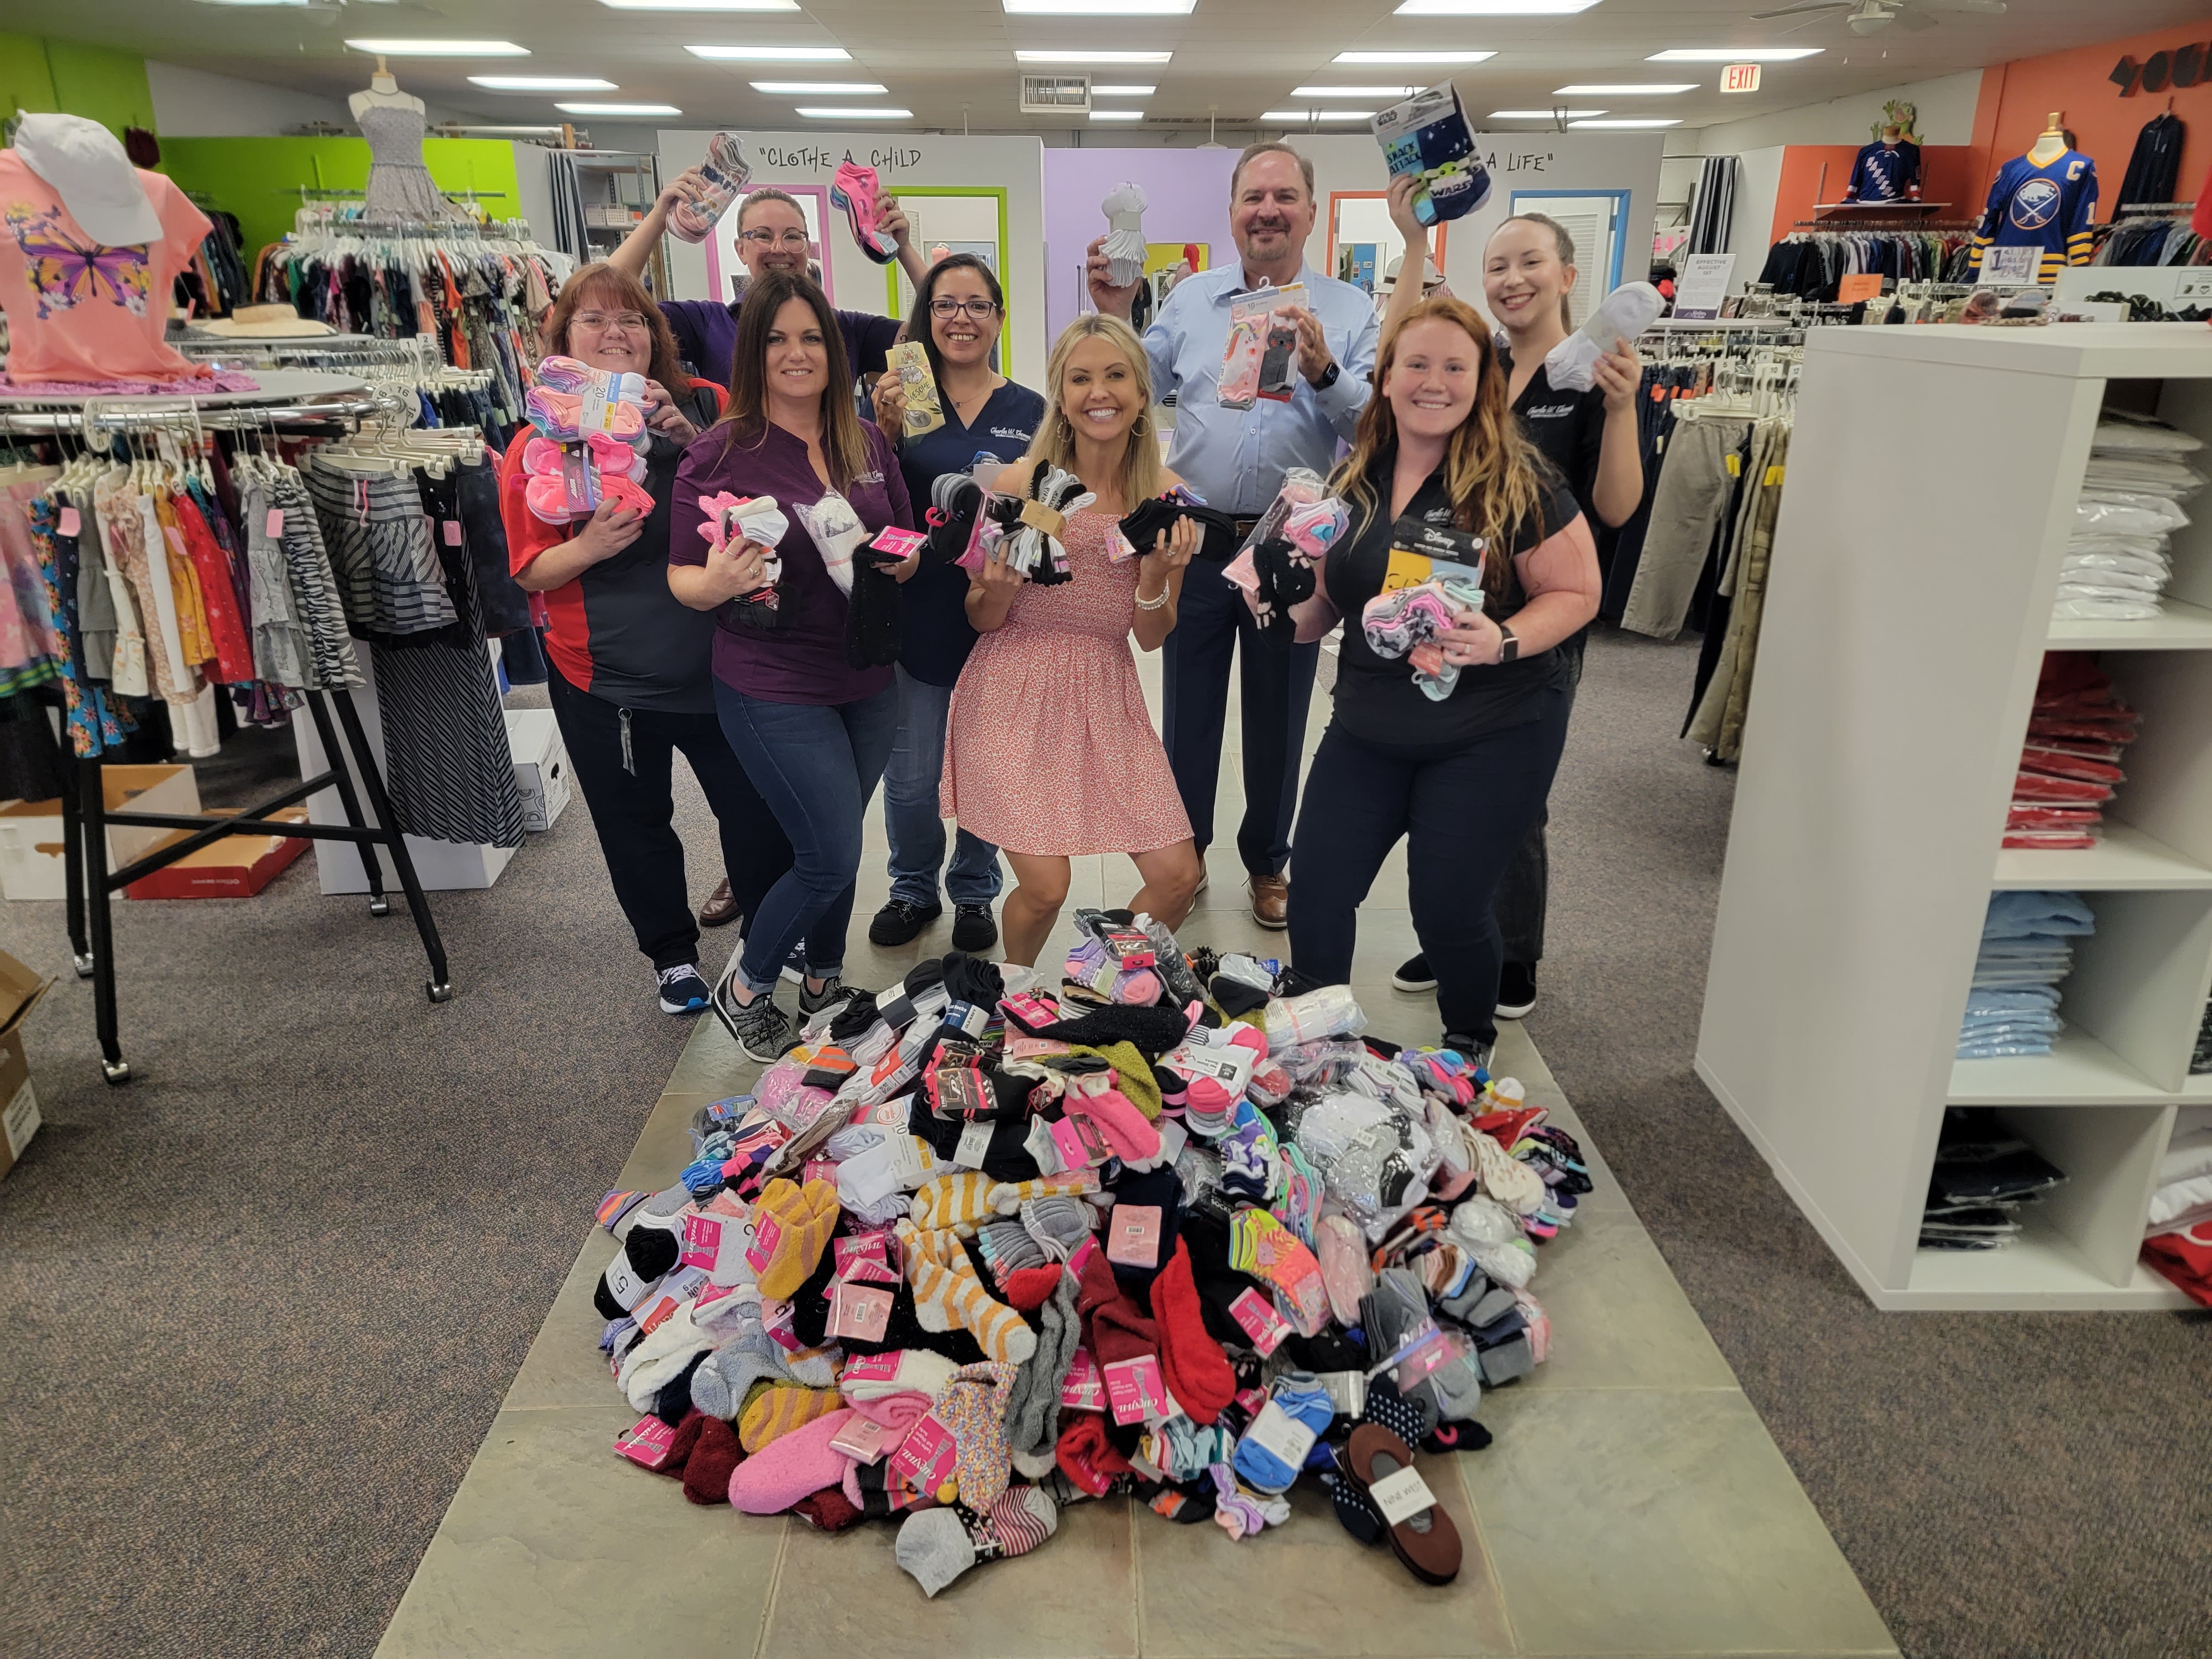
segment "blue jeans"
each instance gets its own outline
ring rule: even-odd
[[[939,786],[951,689],[919,681],[901,666],[896,669],[898,731],[883,778],[891,898],[924,906],[937,902],[939,870],[945,864],[945,835],[939,808]],[[957,831],[951,866],[944,869],[944,888],[953,904],[988,904],[1002,890],[997,848],[963,828]]]
[[[772,991],[792,951],[804,938],[808,973],[821,979],[841,972],[861,852],[863,815],[891,750],[896,723],[896,686],[854,702],[829,707],[770,702],[744,695],[718,680],[715,684],[718,716],[732,750],[793,845],[793,865],[769,890],[749,924],[738,973],[756,994]]]

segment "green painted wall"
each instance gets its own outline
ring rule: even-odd
[[[64,40],[16,33],[0,33],[0,117],[12,117],[18,109],[33,112],[62,112],[96,118],[119,136],[126,126],[155,130],[153,106],[143,56]]]
[[[248,261],[262,246],[277,240],[290,229],[301,203],[300,186],[360,190],[367,181],[370,156],[368,143],[362,138],[246,137],[163,139],[164,171],[204,206],[229,210],[240,220]],[[520,211],[513,144],[500,139],[430,139],[425,141],[424,157],[434,181],[447,191],[476,190],[486,198],[486,211],[495,217],[512,217]]]

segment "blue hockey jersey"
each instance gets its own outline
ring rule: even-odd
[[[2069,149],[2040,167],[2023,155],[2004,163],[1991,189],[1984,215],[1973,239],[1969,269],[1980,270],[1983,251],[1990,246],[2035,246],[2042,250],[2038,280],[2051,283],[2065,265],[2088,264],[2098,182],[2093,159]]]
[[[1906,198],[1909,189],[1919,185],[1921,176],[1921,157],[1919,146],[1903,141],[1890,146],[1876,141],[1863,147],[1858,153],[1843,198],[1846,200],[1872,201],[1899,201]]]

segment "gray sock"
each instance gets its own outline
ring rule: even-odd
[[[704,1413],[728,1421],[736,1417],[753,1382],[763,1379],[785,1380],[788,1375],[775,1342],[763,1333],[752,1333],[709,1354],[691,1376],[691,1402]]]
[[[1054,1294],[1039,1310],[1040,1328],[1036,1351],[1021,1369],[1004,1421],[1010,1449],[1018,1453],[1051,1453],[1058,1439],[1061,1391],[1082,1333],[1076,1307],[1077,1280],[1064,1270]]]
[[[1531,1373],[1534,1368],[1532,1344],[1528,1335],[1524,1332],[1510,1340],[1480,1352],[1480,1366],[1486,1381],[1494,1387],[1501,1383]]]
[[[1095,1217],[1091,1206],[1078,1198],[1064,1195],[1050,1195],[1023,1201],[1019,1211],[1022,1225],[1040,1247],[1054,1260],[1067,1261],[1093,1230]]]
[[[897,1565],[916,1579],[928,1597],[933,1597],[976,1562],[976,1550],[957,1512],[951,1509],[935,1509],[911,1514],[899,1528],[895,1550]]]

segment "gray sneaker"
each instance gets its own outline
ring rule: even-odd
[[[853,993],[843,985],[841,975],[830,975],[819,993],[810,991],[802,978],[799,997],[799,1011],[804,1020],[811,1020],[820,1012],[849,999]]]
[[[758,1062],[773,1062],[796,1044],[789,1018],[775,1003],[772,994],[757,994],[750,1004],[739,1004],[734,997],[735,957],[731,967],[715,988],[712,1005],[715,1013],[744,1054]]]

